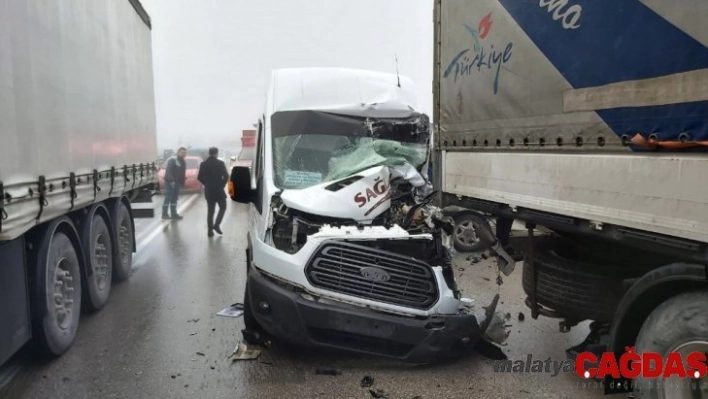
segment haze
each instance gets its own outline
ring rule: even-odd
[[[185,145],[198,146],[215,145],[238,140],[242,129],[252,128],[262,110],[271,69],[288,67],[327,66],[360,68],[395,73],[397,55],[399,72],[410,77],[418,85],[419,99],[424,111],[430,115],[432,110],[433,0],[418,1],[402,0],[360,0],[353,2],[334,0],[275,0],[271,1],[209,0],[198,2],[191,0],[142,0],[144,6],[151,16],[153,25],[153,50],[158,139],[160,149]]]

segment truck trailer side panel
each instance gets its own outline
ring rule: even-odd
[[[157,159],[150,28],[149,20],[137,1],[91,1],[49,2],[37,0],[0,0],[0,170],[4,200],[4,217],[0,226],[0,240],[14,239],[35,225],[91,203],[113,197],[155,181],[152,163]]]
[[[708,3],[698,0],[682,0],[670,3],[650,0],[624,0],[619,3],[608,0],[527,1],[507,0],[436,0],[436,113],[444,192],[485,201],[570,216],[595,222],[612,224],[700,242],[708,242],[708,176],[705,172],[708,158],[708,30],[695,28],[695,21],[708,19]]]

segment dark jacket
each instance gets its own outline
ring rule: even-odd
[[[198,179],[204,186],[205,198],[208,200],[218,200],[226,197],[225,186],[229,180],[229,176],[224,162],[214,157],[210,157],[201,163],[198,175]]]
[[[177,182],[180,186],[184,186],[186,178],[186,160],[178,161],[177,157],[175,156],[170,158],[167,163],[165,174],[165,179],[168,184],[173,182]]]

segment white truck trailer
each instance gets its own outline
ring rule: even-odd
[[[77,330],[81,309],[100,310],[107,301],[112,281],[127,279],[130,274],[135,243],[133,218],[138,216],[130,201],[147,202],[156,179],[155,163],[157,159],[150,19],[138,0],[90,1],[4,0],[0,5],[0,365],[33,337],[40,348],[49,355],[59,356],[71,346]]]
[[[625,347],[636,347],[637,352],[708,352],[708,149],[708,2],[701,0],[662,1],[658,0],[435,0],[434,124],[438,133],[435,155],[435,183],[442,192],[441,206],[455,205],[503,221],[526,221],[530,233],[523,269],[524,288],[534,317],[541,315],[560,317],[563,331],[586,319],[595,321],[591,339],[597,348],[623,353]],[[696,397],[690,385],[650,384],[638,377],[634,384],[641,397]],[[555,232],[551,240],[533,240],[534,227],[544,227]],[[509,274],[515,265],[506,265],[502,271]],[[700,389],[706,396],[705,378]],[[497,231],[502,240],[508,231]]]

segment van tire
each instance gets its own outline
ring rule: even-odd
[[[476,232],[480,225],[484,225],[485,221],[481,216],[470,212],[461,212],[452,217],[454,218],[455,228],[453,236],[454,248],[459,252],[477,252],[486,249],[485,243],[479,239]]]
[[[690,342],[695,344],[689,350],[704,353],[708,352],[708,292],[704,291],[682,293],[669,299],[654,309],[644,323],[638,335],[635,347],[636,353],[640,354],[648,352],[653,352],[663,354],[676,351],[681,346]],[[634,382],[635,389],[634,391],[635,397],[643,399],[657,399],[661,397],[674,397],[678,392],[660,392],[660,386],[671,388],[670,384],[656,384],[640,375]],[[689,391],[683,391],[684,397],[690,397],[690,388],[695,384],[699,387],[706,381],[696,381],[690,379],[683,384],[683,389],[689,389]]]
[[[619,265],[594,263],[578,255],[573,256],[570,244],[564,240],[551,240],[535,248],[534,265],[537,278],[536,283],[536,299],[538,304],[548,308],[563,316],[577,321],[592,320],[603,322],[612,322],[616,309],[626,290],[623,280],[640,275],[641,271],[636,270],[626,265]],[[524,261],[522,281],[523,288],[526,294],[531,296],[533,279],[532,269]]]

